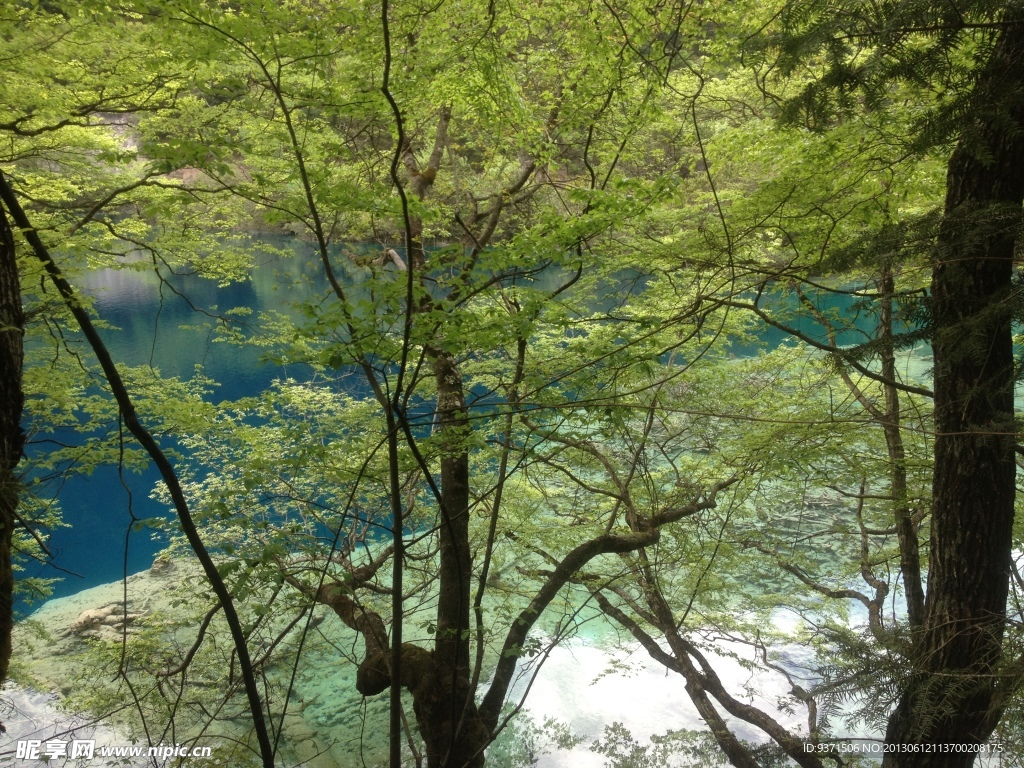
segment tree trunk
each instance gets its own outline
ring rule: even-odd
[[[883,427],[890,465],[890,488],[893,499],[895,524],[899,546],[901,574],[903,578],[909,626],[915,631],[923,625],[925,600],[922,579],[917,526],[913,519],[913,513],[908,504],[908,489],[906,455],[902,436],[900,394],[894,383],[884,383],[885,407]],[[881,356],[881,375],[888,382],[896,381],[896,363],[893,333],[893,299],[895,288],[892,266],[886,261],[880,265],[880,328],[882,345]]]
[[[461,378],[455,362],[450,355],[443,353],[432,363],[438,388],[438,430],[442,438],[442,456],[440,461],[442,506],[439,525],[440,561],[436,652],[440,666],[456,669],[460,678],[469,680],[468,630],[469,626],[471,557],[469,543],[468,511],[470,498],[469,465],[466,443],[469,427]]]
[[[13,605],[13,570],[11,560],[12,535],[16,522],[16,511],[19,495],[19,487],[14,471],[22,453],[24,437],[20,424],[23,403],[22,380],[23,352],[23,314],[13,232],[4,210],[0,206],[0,683],[6,680],[12,653]]]
[[[476,707],[468,681],[458,676],[453,690],[451,670],[431,659],[431,663],[415,684],[404,676],[403,681],[413,696],[413,706],[424,743],[428,768],[481,768],[484,764],[484,750],[491,740],[492,733],[483,721]],[[421,654],[428,655],[421,649],[416,650]]]
[[[466,442],[470,430],[461,376],[454,358],[449,353],[434,351],[433,370],[438,390],[437,399],[438,430],[442,440],[441,473],[441,506],[438,536],[440,545],[439,590],[436,627],[437,631],[434,653],[438,672],[438,691],[445,694],[436,706],[449,710],[437,716],[435,725],[443,730],[432,735],[448,748],[462,741],[464,715],[475,720],[475,707],[470,686],[469,648],[471,565],[469,538],[469,513],[470,491],[469,464]],[[451,768],[462,768],[464,761],[456,760],[454,750],[449,760],[438,764]]]
[[[1024,197],[1024,104],[1008,104],[1006,93],[1019,100],[1024,87],[1024,35],[1011,25],[1004,30],[975,89],[974,120],[953,153],[948,168],[945,213],[933,262],[932,303],[936,428],[930,556],[924,626],[913,647],[914,675],[889,721],[885,740],[891,744],[977,744],[986,742],[998,721],[997,677],[1006,615],[1015,488],[1013,391],[1014,371],[1011,331],[1012,261]],[[887,755],[885,766],[971,766],[973,754],[911,753]],[[1003,20],[1020,22],[1020,13]]]

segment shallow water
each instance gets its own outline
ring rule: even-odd
[[[59,706],[59,701],[56,696],[7,684],[0,693],[0,718],[7,730],[7,734],[0,734],[0,765],[17,764],[24,766],[39,765],[44,763],[28,760],[19,760],[17,756],[18,742],[32,740],[51,744],[57,741],[70,743],[75,740],[92,740],[99,746],[128,745],[130,741],[107,724],[91,722],[86,718],[65,712]],[[96,752],[94,758],[87,760],[54,759],[50,764],[60,766],[86,766],[104,768],[124,767],[123,759],[101,756]]]

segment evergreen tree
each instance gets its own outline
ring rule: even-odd
[[[936,92],[938,106],[923,109],[909,144],[918,153],[956,144],[948,162],[944,210],[931,256],[932,274],[926,326],[934,352],[935,439],[927,586],[922,623],[913,631],[909,653],[913,671],[890,720],[885,740],[891,745],[982,744],[988,739],[1018,681],[1000,673],[1013,542],[1016,428],[1012,392],[1018,376],[1013,355],[1011,321],[1021,313],[1012,264],[1021,229],[1024,177],[1024,10],[1019,3],[806,3],[789,3],[782,12],[786,31],[780,36],[781,62],[788,67],[820,56],[825,72],[787,104],[789,118],[822,130],[854,109],[892,110],[891,94],[895,85],[908,84]],[[972,765],[975,755],[922,751],[912,749],[887,754],[885,765],[914,766]]]

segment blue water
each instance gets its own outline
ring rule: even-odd
[[[193,307],[213,314],[242,306],[258,312],[272,310],[293,314],[292,303],[326,291],[319,262],[314,259],[310,248],[297,240],[274,238],[272,245],[294,252],[294,257],[273,257],[247,281],[219,287],[215,281],[191,275],[174,276],[170,281],[173,291],[150,270],[104,269],[76,281],[76,288],[94,298],[96,314],[109,326],[100,332],[115,362],[133,366],[151,366],[164,375],[189,380],[201,365],[204,374],[219,383],[207,398],[215,403],[259,395],[276,379],[287,376],[301,380],[311,373],[305,365],[284,367],[264,362],[259,347],[229,344],[214,339],[213,321]],[[160,477],[154,466],[138,474],[108,466],[96,469],[91,475],[70,474],[56,490],[67,527],[54,530],[49,540],[54,565],[30,565],[23,575],[63,579],[54,586],[53,597],[60,597],[145,569],[167,541],[150,529],[132,530],[132,520],[167,516],[167,508],[149,497]],[[69,429],[52,436],[63,442],[81,441],[82,436]],[[174,448],[165,438],[161,445]]]
[[[312,372],[304,366],[283,367],[261,360],[262,350],[254,345],[234,345],[214,340],[213,320],[195,310],[216,313],[235,308],[250,308],[254,315],[267,310],[297,315],[292,304],[328,293],[320,264],[310,246],[294,239],[274,237],[265,241],[285,254],[270,258],[245,281],[219,287],[215,281],[195,276],[173,276],[170,290],[150,270],[104,269],[77,280],[77,288],[95,299],[96,314],[112,327],[101,332],[114,360],[131,366],[152,366],[165,376],[190,379],[200,365],[204,374],[219,384],[207,397],[215,403],[259,395],[276,379],[287,376],[302,381]],[[63,578],[53,589],[56,598],[148,568],[156,554],[167,542],[151,529],[133,530],[132,520],[167,516],[167,508],[149,497],[160,476],[152,466],[141,473],[119,473],[115,467],[101,467],[88,476],[70,475],[57,492],[68,527],[53,531],[49,542],[55,565],[31,565],[24,575]],[[642,290],[643,280],[624,275],[622,288],[594,298],[597,304],[619,301],[632,291]],[[737,354],[748,354],[783,343],[787,337],[781,331],[767,330],[757,344],[734,348]],[[854,331],[839,339],[840,343],[862,343],[866,334]],[[820,330],[812,322],[795,320],[793,326],[810,334]],[[67,430],[55,437],[63,441],[81,440],[81,436]],[[553,289],[561,280],[553,271],[547,278]],[[472,392],[473,396],[483,398],[482,405],[488,400],[487,392]],[[861,324],[866,330],[873,325],[870,319]]]

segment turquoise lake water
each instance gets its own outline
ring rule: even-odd
[[[258,395],[276,379],[287,376],[302,381],[312,374],[307,366],[282,367],[261,361],[262,349],[215,341],[212,320],[201,312],[217,313],[237,308],[295,314],[294,303],[328,294],[321,265],[311,246],[295,238],[266,236],[265,243],[295,256],[290,258],[270,257],[245,281],[219,287],[214,280],[193,276],[176,276],[165,286],[150,269],[106,269],[93,272],[78,280],[77,287],[94,298],[97,315],[113,328],[101,332],[115,361],[132,366],[154,366],[162,375],[189,379],[201,365],[205,374],[219,384],[209,398],[216,403]],[[54,587],[56,598],[147,568],[166,542],[148,530],[131,532],[132,512],[137,519],[164,516],[168,510],[149,497],[160,476],[153,467],[140,474],[125,473],[123,485],[115,467],[102,467],[89,476],[71,476],[60,486],[58,495],[68,527],[53,531],[50,544],[57,567],[31,566],[25,575],[60,576],[63,580]],[[736,353],[741,355],[776,346],[787,339],[784,333],[770,328],[762,333],[758,345],[736,346]],[[626,290],[642,290],[643,281],[627,275],[622,280]],[[863,342],[864,334],[852,332],[839,339],[844,344]],[[852,300],[830,298],[831,305],[848,309]],[[594,301],[618,301],[614,288]],[[812,322],[796,323],[801,331],[814,333]],[[67,431],[59,439],[80,440],[80,436]],[[380,246],[356,246],[370,251]],[[872,323],[868,318],[860,323],[865,328]],[[350,279],[342,269],[339,278]]]
[[[276,378],[288,376],[301,380],[310,375],[304,366],[281,367],[261,362],[261,349],[214,341],[211,319],[192,308],[218,313],[241,306],[257,312],[270,310],[288,312],[293,303],[323,290],[319,263],[310,258],[289,259],[268,259],[267,268],[255,269],[250,280],[220,287],[213,280],[192,276],[172,277],[172,286],[189,301],[163,285],[152,271],[129,269],[103,269],[78,280],[76,287],[94,298],[96,314],[113,328],[100,332],[115,362],[133,366],[151,365],[164,375],[190,379],[198,366],[219,385],[209,399],[217,402],[259,395]],[[50,567],[31,567],[25,575],[60,576],[64,580],[55,586],[54,597],[62,597],[149,567],[155,554],[167,544],[160,539],[152,539],[149,531],[130,533],[129,501],[137,519],[166,515],[166,508],[148,497],[160,475],[153,467],[140,474],[125,473],[127,489],[122,485],[115,467],[102,467],[89,476],[71,476],[58,490],[67,528],[55,529],[49,542],[57,565],[69,574]],[[298,257],[306,247],[298,241],[274,238],[274,245],[294,248]],[[67,430],[58,438],[80,441],[81,437]]]

